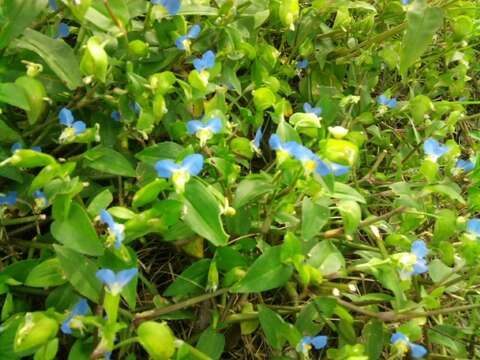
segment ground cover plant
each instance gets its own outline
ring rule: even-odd
[[[480,243],[480,167],[477,156],[480,133],[478,126],[480,3],[475,0],[313,0],[0,0],[0,359],[200,359],[336,359],[353,360],[413,358],[452,359],[479,359],[480,296],[478,291]]]

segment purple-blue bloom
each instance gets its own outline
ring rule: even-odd
[[[397,102],[396,98],[389,98],[386,96],[382,94],[383,95],[378,96],[377,101],[380,105],[382,105],[386,106],[391,109],[395,108],[397,106]]]
[[[438,159],[444,155],[449,152],[449,147],[440,143],[434,139],[432,138],[428,138],[424,143],[424,151],[427,156],[431,161],[436,162],[437,162]]]
[[[327,346],[328,338],[327,336],[319,335],[317,336],[304,336],[301,341],[299,346],[301,351],[301,352],[306,353],[309,351],[312,346],[317,350],[323,349]]]
[[[296,68],[299,69],[306,69],[308,67],[309,63],[310,62],[306,59],[300,61],[298,61],[296,65]]]
[[[74,318],[78,316],[82,316],[86,315],[89,311],[89,308],[88,303],[86,299],[83,298],[79,300],[79,301],[74,307],[69,315],[66,320],[62,323],[61,327],[61,331],[65,334],[72,334],[72,324],[74,329],[79,327]]]
[[[69,28],[69,27],[66,23],[60,22],[57,29],[57,33],[55,37],[56,38],[64,38],[68,37],[70,33]]]
[[[179,0],[151,0],[152,4],[157,5],[161,5],[168,11],[169,15],[175,16],[179,11],[181,6],[181,1]]]
[[[413,358],[421,358],[425,356],[428,352],[426,348],[421,345],[416,344],[411,342],[407,336],[402,333],[398,331],[392,335],[390,340],[393,345],[398,347],[402,352],[407,352],[409,348]]]
[[[59,115],[60,124],[64,125],[67,127],[61,137],[61,139],[70,138],[68,137],[73,137],[82,133],[86,131],[86,124],[82,121],[76,121],[72,113],[69,109],[64,107],[60,110]]]
[[[459,159],[456,163],[456,167],[464,171],[464,172],[468,172],[474,169],[475,168],[475,164],[472,161],[468,160]]]
[[[323,110],[319,107],[313,107],[308,103],[304,103],[303,108],[305,113],[310,113],[316,115],[317,117],[321,115],[322,111]]]
[[[17,193],[16,191],[12,191],[5,194],[0,194],[0,206],[5,205],[9,206],[13,206],[17,201]]]
[[[190,28],[186,35],[178,37],[175,42],[177,48],[181,50],[185,50],[189,47],[190,41],[191,40],[198,38],[199,35],[201,31],[201,29],[200,25],[196,24]]]
[[[124,225],[122,224],[116,223],[110,213],[104,209],[103,208],[100,212],[100,219],[103,223],[107,225],[109,230],[110,235],[114,237],[115,241],[114,245],[116,249],[119,249],[124,240],[125,237],[124,232]]]
[[[477,238],[480,238],[480,219],[476,218],[474,218],[467,221],[467,232],[473,235]]]
[[[117,273],[114,272],[110,269],[101,269],[96,272],[96,276],[107,288],[109,292],[113,295],[118,295],[127,284],[136,276],[138,271],[137,268],[130,268],[132,269],[123,270]]]
[[[198,72],[200,73],[204,71],[205,70],[213,68],[215,65],[216,56],[214,52],[210,50],[203,54],[201,58],[197,58],[193,60],[193,65]]]

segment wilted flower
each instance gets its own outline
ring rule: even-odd
[[[69,315],[66,320],[64,320],[61,326],[61,331],[65,334],[72,334],[72,329],[81,329],[83,326],[82,322],[76,317],[86,315],[89,311],[88,303],[86,299],[82,298],[74,307]]]
[[[108,238],[113,240],[115,248],[119,249],[125,238],[124,232],[124,228],[125,228],[123,224],[116,223],[110,213],[103,208],[100,212],[100,217],[101,221],[107,225],[109,234]]]
[[[328,338],[329,337],[320,335],[318,336],[304,336],[301,341],[298,347],[299,347],[300,352],[307,354],[308,352],[312,347],[318,350],[325,348],[327,345]]]
[[[0,194],[0,206],[5,205],[9,206],[13,206],[17,201],[17,192],[13,191],[5,194]]]
[[[220,118],[214,118],[205,123],[198,120],[192,120],[187,123],[187,130],[189,134],[194,135],[200,140],[200,145],[203,147],[209,139],[210,139],[221,130],[223,126]]]
[[[308,103],[304,103],[303,108],[305,113],[308,113],[316,115],[318,117],[321,115],[322,111],[323,110],[319,107],[313,107]]]
[[[110,269],[101,269],[96,272],[96,276],[102,283],[106,285],[108,291],[113,295],[118,295],[122,290],[136,275],[138,271],[136,268],[130,268],[132,269],[123,270],[117,273],[114,272]]]
[[[189,49],[191,41],[192,40],[198,38],[199,35],[201,31],[201,29],[200,25],[196,24],[190,28],[186,35],[178,37],[175,42],[177,48],[181,50],[185,50]]]
[[[409,278],[414,275],[422,274],[428,271],[428,267],[425,258],[428,252],[425,242],[421,240],[415,240],[412,244],[410,253],[400,254],[398,260],[401,267],[400,272],[400,276],[403,280]]]
[[[382,94],[383,95],[378,96],[377,100],[378,104],[386,106],[391,109],[395,108],[397,106],[397,102],[396,98],[389,98],[386,96]]]
[[[152,4],[157,5],[161,5],[166,9],[169,14],[169,15],[173,16],[177,14],[180,10],[181,2],[180,0],[151,0]]]
[[[59,113],[59,119],[61,124],[66,126],[61,135],[60,136],[60,140],[61,142],[72,139],[76,136],[82,134],[86,129],[86,124],[82,121],[76,121],[71,111],[67,108],[62,108]]]
[[[427,156],[428,159],[434,162],[437,162],[439,158],[449,152],[449,147],[440,143],[434,139],[432,138],[428,138],[424,143],[424,151]]]
[[[427,349],[421,345],[416,344],[411,342],[407,336],[402,333],[398,331],[392,335],[390,340],[392,345],[396,347],[402,354],[406,353],[410,350],[412,358],[420,358],[424,357],[427,353]]]
[[[202,155],[198,154],[194,154],[188,156],[179,164],[171,160],[161,160],[156,163],[155,168],[159,177],[166,178],[171,178],[175,186],[177,192],[181,193],[185,190],[185,185],[189,180],[191,176],[195,176],[199,174],[203,168],[203,164],[204,160]]]

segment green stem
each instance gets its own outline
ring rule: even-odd
[[[200,351],[191,345],[186,342],[182,340],[178,340],[179,344],[182,346],[186,346],[189,350],[191,355],[197,359],[200,360],[213,360],[213,359],[204,353]]]
[[[120,342],[114,346],[113,350],[116,350],[121,348],[127,345],[130,345],[138,342],[139,338],[137,337],[134,337],[127,339]]]
[[[46,220],[46,215],[42,214],[41,215],[37,215],[20,218],[1,220],[0,225],[7,226],[21,224],[29,223],[33,222]]]

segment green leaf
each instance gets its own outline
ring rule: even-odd
[[[25,30],[24,35],[16,44],[18,47],[30,50],[38,54],[47,64],[52,70],[65,84],[70,90],[72,90],[82,85],[82,77],[79,68],[79,63],[72,49],[66,42],[49,37],[37,31],[30,29]]]
[[[192,294],[196,294],[204,291],[210,265],[210,259],[203,259],[196,262],[190,266],[178,276],[176,280],[164,291],[164,296],[182,296]]]
[[[291,266],[283,264],[281,260],[282,246],[277,246],[266,249],[264,253],[259,257],[255,261],[251,266],[245,276],[232,290],[232,291],[240,293],[261,292],[277,288],[285,285],[292,275],[293,270]]]
[[[205,354],[209,356],[213,360],[219,360],[223,352],[225,345],[225,336],[222,334],[217,332],[210,327],[202,332],[197,344],[196,347]]]
[[[10,127],[4,121],[0,119],[0,142],[5,143],[12,143],[20,139],[20,135],[14,130]],[[1,93],[0,96],[1,98]]]
[[[294,348],[301,342],[301,335],[297,329],[292,325],[284,321],[282,317],[275,312],[264,305],[259,305],[259,320],[263,331],[269,344],[276,350],[281,350],[287,340]]]
[[[57,286],[61,285],[67,281],[64,278],[59,260],[56,258],[52,258],[43,262],[32,269],[27,278],[25,282],[25,286],[45,288]]]
[[[105,189],[99,193],[94,197],[90,203],[87,208],[87,211],[91,217],[95,216],[99,215],[99,214],[102,209],[106,209],[112,202],[113,200],[113,196],[109,189]]]
[[[225,232],[221,220],[220,207],[216,199],[209,190],[198,179],[191,179],[186,186],[185,195],[185,205],[186,209],[184,219],[185,223],[195,232],[209,241],[216,246],[223,246],[227,244],[228,236]]]
[[[39,349],[35,354],[33,360],[53,360],[58,352],[59,342],[58,338],[54,338],[46,344]]]
[[[144,186],[139,190],[135,194],[133,198],[133,202],[132,204],[134,208],[137,208],[148,204],[154,201],[159,196],[160,192],[168,188],[169,186],[168,182],[164,179],[155,179],[155,180]]]
[[[98,256],[102,255],[104,252],[104,246],[98,237],[96,232],[85,210],[77,202],[72,202],[68,215],[63,219],[58,219],[53,222],[51,226],[51,233],[55,239],[69,248],[85,255]]]
[[[65,247],[57,245],[54,245],[55,252],[59,260],[64,273],[67,279],[76,290],[82,295],[93,301],[98,303],[102,289],[102,285],[96,277],[97,266],[94,262],[86,257],[75,252]]]
[[[165,159],[169,159],[176,160],[184,150],[182,146],[174,142],[164,142],[148,147],[143,150],[135,155],[135,157],[144,162],[153,166],[159,160]]]
[[[235,193],[235,199],[233,203],[233,206],[238,209],[250,203],[254,200],[261,196],[274,190],[274,186],[263,176],[251,176],[241,181],[238,186]]]
[[[445,195],[451,199],[456,200],[462,204],[466,203],[460,193],[461,191],[460,187],[456,184],[452,182],[453,183],[444,184],[440,184],[427,186],[424,190],[429,193],[433,192],[434,193],[439,193]]]
[[[437,244],[448,239],[455,234],[457,226],[456,222],[457,220],[457,214],[454,210],[448,209],[442,209],[437,212],[437,217],[434,228],[433,236],[433,240],[435,244]]]
[[[310,256],[306,263],[320,270],[323,275],[327,275],[335,273],[345,267],[345,260],[342,254],[335,246],[332,242],[327,240],[323,240],[312,248],[310,251]]]
[[[346,234],[351,235],[355,232],[361,220],[361,209],[357,202],[350,200],[343,200],[338,204],[338,208],[342,217],[344,224],[344,229]]]
[[[130,177],[135,177],[136,175],[135,171],[130,162],[120,153],[110,148],[101,146],[97,146],[83,154],[88,167],[92,168],[99,171],[115,175]]]
[[[305,197],[302,204],[302,235],[304,241],[308,241],[318,234],[327,223],[330,215],[330,209],[326,206],[315,203],[309,198]]]
[[[30,106],[25,92],[23,88],[18,85],[14,83],[0,83],[0,102],[6,103],[13,106],[20,108],[26,111],[30,110]]]
[[[433,36],[443,23],[443,13],[441,9],[427,6],[426,0],[415,0],[409,7],[407,15],[407,29],[402,42],[402,47],[400,53],[400,74],[405,78],[408,68],[416,62],[429,46]]]
[[[21,34],[36,18],[47,6],[47,0],[5,0],[2,5],[2,12],[4,17],[2,20],[2,25],[0,29],[0,49],[6,48],[10,42],[12,40]]]
[[[383,325],[381,321],[376,319],[372,319],[367,323],[363,329],[362,335],[365,340],[365,352],[369,360],[375,360],[379,359],[382,353],[385,337]]]

